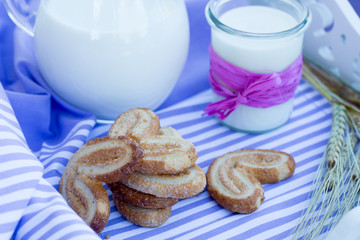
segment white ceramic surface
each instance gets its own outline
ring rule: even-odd
[[[38,12],[35,28],[35,52],[40,70],[49,86],[62,98],[68,102],[82,109],[92,112],[100,119],[113,120],[121,113],[133,107],[147,107],[155,110],[165,100],[172,90],[182,70],[186,60],[189,42],[189,25],[184,0],[97,0],[93,1],[83,0],[42,1]]]

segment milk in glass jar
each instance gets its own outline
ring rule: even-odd
[[[274,129],[286,123],[292,111],[292,106],[295,90],[301,77],[302,51],[303,34],[310,21],[310,12],[300,1],[292,0],[275,0],[271,1],[261,0],[246,1],[242,0],[211,0],[206,8],[206,16],[211,29],[210,64],[209,78],[214,92],[214,103],[209,105],[205,110],[207,114],[214,115],[224,124],[234,129],[254,133],[262,132]]]

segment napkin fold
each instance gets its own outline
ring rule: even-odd
[[[57,141],[61,141],[67,132],[76,122],[86,119],[90,119],[95,120],[95,116],[90,113],[77,109],[60,98],[50,89],[42,77],[37,66],[33,50],[33,39],[19,28],[13,28],[14,38],[22,41],[15,41],[13,55],[15,75],[13,79],[6,75],[1,81],[21,127],[25,137],[28,141],[29,147],[35,152],[40,150],[42,144],[44,140]]]
[[[91,239],[98,239],[98,237],[83,221],[75,212],[68,207],[65,201],[55,188],[44,177],[44,165],[45,161],[39,161],[39,157],[32,152],[27,143],[5,91],[0,84],[0,239],[57,239],[61,238],[68,239],[76,238]],[[58,181],[61,175],[60,172],[48,178]],[[93,127],[94,121],[86,126],[88,132]],[[83,136],[77,147],[85,141],[86,136]],[[50,145],[44,143],[42,147],[43,150]],[[65,137],[62,144],[68,142]],[[80,127],[78,129],[73,132],[81,131]]]

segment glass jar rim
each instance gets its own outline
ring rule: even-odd
[[[311,13],[309,9],[305,5],[299,1],[296,1],[304,10],[301,18],[297,25],[289,29],[281,31],[268,33],[262,33],[250,32],[237,29],[228,26],[220,21],[213,13],[211,9],[211,5],[212,1],[209,1],[205,9],[205,15],[210,26],[217,28],[223,31],[236,36],[252,38],[277,38],[289,36],[294,35],[305,30],[309,24],[311,20]]]

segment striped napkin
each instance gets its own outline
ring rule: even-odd
[[[110,125],[96,125],[93,119],[79,121],[66,131],[67,135],[59,142],[45,142],[39,151],[34,153],[29,148],[6,95],[4,91],[0,88],[0,211],[0,239],[96,239],[100,238],[125,239],[283,239],[289,236],[299,220],[300,215],[307,205],[312,182],[329,137],[331,126],[331,105],[315,90],[307,82],[301,81],[295,97],[293,114],[288,123],[280,128],[267,133],[251,135],[230,130],[211,117],[201,117],[204,107],[211,102],[211,89],[189,99],[157,112],[162,126],[171,126],[179,131],[185,139],[190,140],[197,149],[199,157],[197,163],[206,172],[209,165],[215,158],[229,152],[245,148],[274,149],[290,153],[295,159],[297,165],[294,175],[290,178],[279,183],[264,185],[265,201],[255,213],[245,215],[233,213],[218,206],[210,197],[206,190],[198,196],[188,199],[180,200],[173,208],[171,216],[163,226],[156,228],[146,228],[137,226],[127,221],[116,211],[110,191],[107,189],[111,202],[111,215],[107,226],[101,234],[95,235],[68,206],[57,191],[59,180],[68,160],[76,150],[82,146],[86,140],[106,135]]]
[[[233,131],[225,127],[212,117],[202,117],[203,109],[212,99],[211,90],[206,91],[194,97],[173,106],[157,112],[162,126],[172,126],[180,132],[184,138],[191,141],[195,145],[199,156],[197,164],[206,172],[211,162],[217,157],[229,152],[245,148],[268,149],[274,149],[290,153],[295,159],[297,165],[294,175],[290,178],[279,183],[264,185],[265,195],[265,201],[255,213],[245,215],[233,213],[222,208],[213,201],[206,190],[198,196],[180,201],[173,206],[171,216],[163,226],[154,229],[136,226],[123,218],[116,210],[109,192],[111,203],[111,213],[108,225],[99,236],[104,238],[108,235],[113,239],[241,239],[284,239],[290,235],[292,230],[298,222],[301,214],[308,204],[308,196],[311,190],[311,185],[329,137],[331,126],[331,105],[315,90],[307,82],[302,81],[297,90],[292,117],[287,124],[276,130],[267,133],[254,135]],[[89,135],[89,139],[106,135],[109,128],[108,124],[94,127]]]
[[[6,94],[0,85],[0,239],[98,239],[91,229],[78,217],[76,213],[69,208],[64,200],[57,190],[56,185],[67,161],[76,150],[83,145],[86,137],[94,124],[94,120],[83,121],[74,126],[68,136],[64,141],[56,145],[50,145],[44,144],[38,154],[34,154],[29,148]]]

